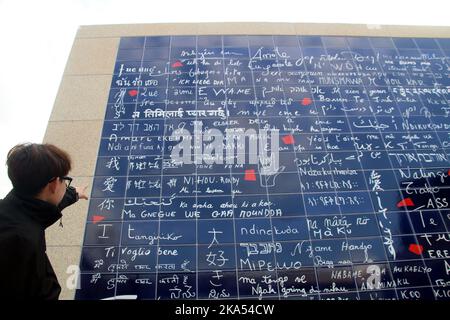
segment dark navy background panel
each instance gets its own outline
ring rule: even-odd
[[[450,80],[449,39],[415,38],[302,36],[216,36],[158,36],[122,38],[118,49],[101,138],[80,265],[81,281],[75,299],[275,299],[448,300],[450,277],[450,162]],[[238,127],[247,130],[246,147],[230,155],[224,150],[194,162],[194,157],[208,154],[209,141],[198,142],[193,136],[194,131],[222,135]],[[263,129],[279,129],[278,144],[279,166],[268,174],[261,170],[261,150],[248,147]],[[183,138],[192,163],[176,161],[170,156]],[[176,137],[177,129],[185,129]]]

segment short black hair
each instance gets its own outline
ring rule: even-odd
[[[71,169],[71,159],[68,153],[51,144],[45,144],[26,143],[16,145],[8,152],[6,164],[8,167],[8,175],[15,190],[20,193],[26,195],[33,196],[39,193],[47,184],[53,178],[66,176]]]

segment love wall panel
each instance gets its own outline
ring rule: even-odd
[[[449,39],[415,38],[289,36],[244,36],[158,36],[122,38],[118,49],[99,151],[81,259],[81,288],[76,291],[76,299],[128,298],[138,299],[449,299],[450,263],[449,154],[450,150]],[[214,153],[216,164],[204,155],[210,142],[205,138],[212,128],[225,139],[225,135],[238,127],[259,134],[264,129],[279,129],[277,149],[271,151],[279,155],[279,165],[269,172],[250,158],[266,148],[243,148],[246,163],[238,164],[239,153],[223,162],[228,150]],[[179,141],[173,136],[177,129],[184,129],[183,138],[193,155],[185,162],[176,161],[170,155]],[[194,131],[201,134],[188,141]]]

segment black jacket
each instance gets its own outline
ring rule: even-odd
[[[75,188],[69,186],[63,199],[58,207],[47,202],[18,194],[14,189],[0,202],[0,299],[58,299],[61,289],[54,271],[46,253],[45,229],[62,217],[61,210],[77,201],[78,197]]]

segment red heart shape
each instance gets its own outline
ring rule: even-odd
[[[105,217],[104,216],[94,215],[92,218],[94,224],[95,224],[105,219]]]
[[[249,181],[256,181],[256,177],[254,168],[249,170],[245,170],[245,173],[244,180]]]
[[[411,198],[406,198],[397,203],[397,206],[398,208],[403,207],[409,207],[414,206],[414,203]]]
[[[132,89],[134,90],[129,90],[128,93],[131,97],[133,97],[137,95],[138,94],[138,90]]]
[[[302,99],[301,104],[304,106],[310,105],[312,102],[312,100],[310,98],[306,97]]]
[[[179,61],[176,61],[176,62],[172,64],[173,69],[174,68],[181,67],[184,65]]]
[[[282,139],[284,143],[284,144],[289,145],[295,144],[294,143],[294,137],[291,135],[287,135],[283,137],[282,138]]]
[[[411,252],[417,255],[421,255],[423,251],[423,247],[422,245],[414,244],[410,244],[409,248],[408,248],[410,252]]]

